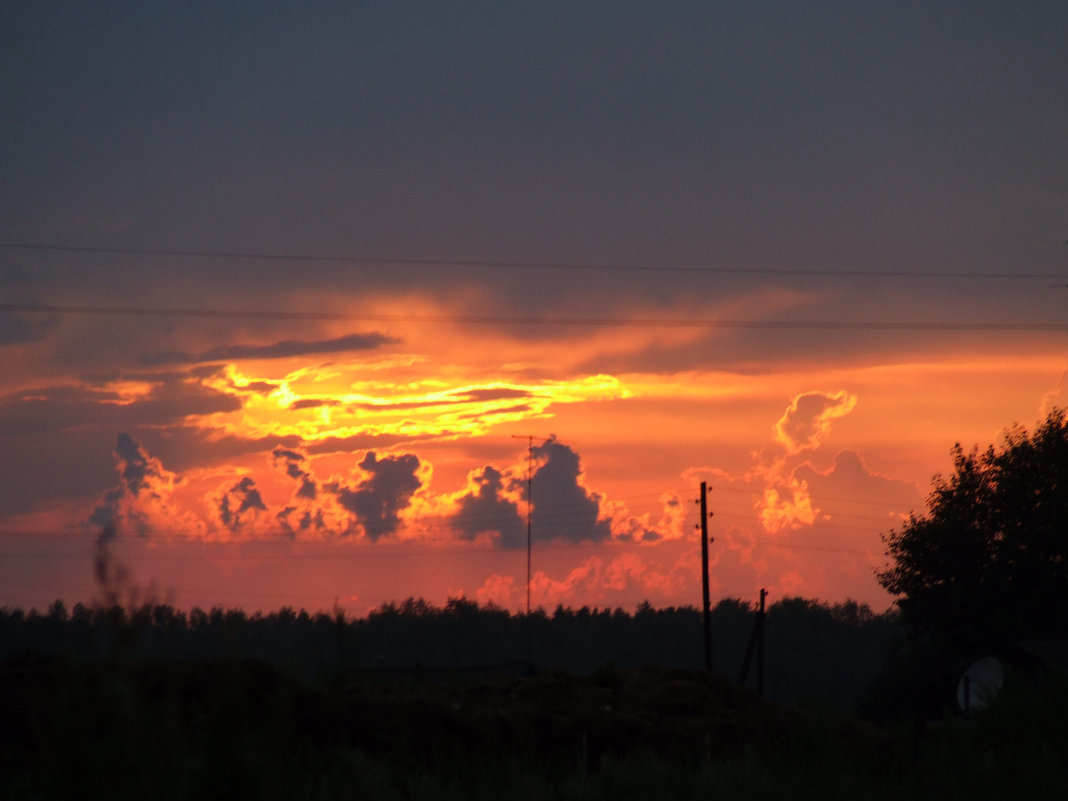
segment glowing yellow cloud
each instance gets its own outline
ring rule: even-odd
[[[492,379],[478,381],[446,371],[408,380],[390,381],[381,365],[376,365],[373,378],[368,377],[365,362],[333,363],[321,372],[304,367],[280,375],[267,373],[268,365],[231,365],[225,375],[206,382],[218,390],[243,396],[243,409],[214,419],[226,432],[243,437],[298,436],[307,441],[349,437],[361,434],[429,437],[480,435],[492,426],[547,415],[554,404],[569,404],[629,397],[629,392],[618,378],[601,374],[554,381],[520,382]]]

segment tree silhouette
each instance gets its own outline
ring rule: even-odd
[[[911,514],[900,530],[892,530],[883,537],[891,564],[877,576],[881,584],[896,596],[903,622],[915,632],[931,635],[959,652],[997,646],[1016,639],[1064,637],[1068,632],[1068,417],[1063,409],[1054,409],[1031,434],[1018,425],[1005,432],[1000,447],[966,454],[958,443],[953,449],[954,474],[948,479],[936,475],[926,515]]]

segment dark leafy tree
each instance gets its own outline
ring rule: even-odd
[[[896,597],[903,621],[913,632],[944,643],[960,654],[979,648],[997,647],[1016,639],[1062,638],[1068,635],[1068,415],[1061,409],[1055,410],[1031,433],[1018,425],[1006,431],[999,446],[965,453],[958,443],[953,449],[954,473],[949,479],[936,475],[925,515],[912,514],[901,528],[883,536],[890,564],[878,575],[880,583]]]

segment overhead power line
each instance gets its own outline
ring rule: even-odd
[[[16,242],[0,242],[0,249],[25,251],[146,257],[288,262],[331,264],[357,264],[422,267],[426,266],[506,269],[574,271],[578,270],[732,275],[774,276],[915,278],[992,279],[1064,279],[1064,272],[980,271],[808,268],[665,265],[508,260],[437,258],[416,258],[387,256],[310,254],[263,251],[118,247]]]
[[[608,327],[650,327],[671,328],[853,331],[1068,332],[1068,322],[1053,323],[1033,322],[926,322],[799,320],[757,320],[653,318],[487,315],[355,313],[160,307],[137,307],[92,305],[0,303],[0,312],[109,316],[178,317],[200,319],[235,319],[341,321],[491,325]]]

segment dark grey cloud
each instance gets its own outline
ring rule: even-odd
[[[229,345],[221,346],[196,354],[175,351],[147,354],[142,357],[142,362],[147,365],[158,365],[176,363],[199,363],[246,359],[275,359],[376,349],[385,345],[399,343],[399,339],[377,332],[344,335],[333,339],[313,341],[286,340],[264,345]]]
[[[352,404],[352,408],[365,409],[383,409],[396,410],[419,409],[449,406],[529,397],[533,394],[528,390],[506,387],[488,387],[476,389],[460,390],[447,393],[442,397],[423,400],[390,402],[386,401],[371,403]],[[513,406],[512,409],[519,408],[527,408],[524,406]]]
[[[540,540],[560,538],[571,541],[602,541],[611,538],[610,521],[599,519],[601,496],[580,485],[579,480],[582,474],[579,457],[576,452],[553,437],[534,447],[533,454],[538,463],[532,479],[535,537]],[[525,483],[513,479],[519,488],[526,489]]]
[[[301,452],[280,446],[276,446],[272,451],[272,461],[276,466],[283,465],[287,476],[301,483],[295,494],[296,498],[312,501],[316,499],[318,492],[317,484],[313,476],[304,466],[307,457]]]
[[[0,346],[21,344],[40,340],[47,334],[48,326],[42,325],[40,320],[31,318],[14,312],[0,311]]]
[[[532,393],[528,390],[508,387],[487,387],[454,393],[458,400],[465,402],[481,402],[531,397]]]
[[[202,385],[185,374],[117,374],[88,376],[89,385],[47,386],[16,392],[0,397],[0,438],[18,459],[0,460],[0,507],[8,514],[20,513],[57,498],[96,498],[114,483],[112,449],[117,431],[134,432],[119,443],[120,457],[128,460],[128,469],[135,470],[139,459],[130,446],[133,434],[146,441],[151,449],[179,469],[258,450],[278,442],[277,436],[266,442],[245,442],[231,436],[216,438],[209,432],[184,423],[187,417],[239,410],[241,399]],[[131,402],[122,402],[120,395],[101,386],[116,380],[152,382],[148,393]]]
[[[254,381],[240,387],[243,390],[256,392],[262,394],[269,394],[277,388],[277,384],[271,382],[261,381]]]
[[[489,411],[488,414],[494,415],[515,414],[520,414],[529,411],[532,407],[528,404],[517,404],[499,408],[495,408]],[[457,416],[460,419],[478,419],[488,416],[486,411],[478,411]]]
[[[226,372],[224,366],[214,365],[199,365],[171,370],[119,369],[81,373],[78,377],[79,381],[88,386],[98,388],[121,382],[140,382],[152,384],[173,385],[192,380],[200,380],[214,378],[226,378]]]
[[[138,430],[138,440],[165,464],[179,472],[195,467],[220,464],[252,454],[263,454],[280,444],[284,447],[297,447],[300,443],[300,437],[293,435],[282,437],[274,435],[250,438],[229,434],[219,436],[217,430],[193,425],[172,425],[164,427],[147,427]]]
[[[77,428],[61,431],[35,426],[28,431],[8,430],[0,435],[5,455],[0,461],[0,508],[4,515],[17,515],[47,506],[51,501],[76,499],[90,505],[115,484],[113,450],[115,439],[114,430]]]
[[[305,456],[297,451],[288,449],[284,446],[278,446],[272,451],[272,455],[277,459],[300,461],[306,458]]]
[[[300,504],[286,506],[277,513],[276,517],[283,529],[290,537],[294,537],[298,534],[311,531],[322,532],[326,530],[327,526],[322,509],[313,505]]]
[[[363,410],[378,410],[401,411],[416,409],[422,409],[452,405],[457,401],[443,400],[429,400],[427,401],[398,401],[394,402],[388,401],[369,402],[349,404],[349,408]]]
[[[114,392],[101,392],[72,387],[48,387],[32,390],[25,390],[0,397],[0,430],[5,436],[31,433],[44,434],[102,422],[128,410],[117,405],[118,397]]]
[[[411,498],[421,486],[418,470],[421,461],[413,454],[406,454],[379,459],[374,452],[368,452],[358,466],[370,475],[353,488],[332,484],[325,488],[335,493],[339,504],[356,518],[367,537],[373,541],[396,531],[400,523],[399,513],[410,505]]]
[[[342,404],[338,401],[333,399],[313,398],[305,398],[291,403],[288,408],[291,410],[298,410],[311,408],[330,407],[334,407]]]
[[[298,485],[293,494],[290,504],[278,511],[276,517],[284,530],[294,537],[298,533],[312,531],[325,532],[327,528],[324,512],[319,502],[319,483],[306,465],[308,458],[302,450],[278,444],[271,452],[271,460],[274,465],[283,467],[288,477],[296,481]]]
[[[118,511],[118,505],[124,496],[124,491],[122,487],[111,488],[100,500],[100,503],[90,514],[87,520],[88,525],[96,527],[97,526],[114,529],[114,520]]]
[[[257,512],[266,512],[266,507],[253,479],[246,475],[229,487],[210,498],[213,515],[220,525],[236,533],[242,530],[250,519]]]
[[[506,485],[503,473],[492,466],[486,465],[472,478],[478,489],[459,498],[457,511],[449,520],[450,525],[460,533],[462,539],[471,540],[484,533],[495,534],[497,544],[505,548],[517,548],[526,545],[525,522],[515,502],[501,495]]]
[[[182,420],[187,417],[237,411],[243,407],[241,398],[195,383],[183,382],[168,385],[156,385],[143,400],[135,401],[129,404],[133,412],[141,416],[140,422],[159,425]]]
[[[0,432],[59,431],[88,426],[108,427],[112,430],[149,425],[160,426],[177,423],[188,417],[234,411],[241,409],[242,401],[234,396],[188,380],[165,380],[157,383],[144,395],[132,401],[120,403],[121,397],[113,391],[73,386],[55,386],[17,392],[0,398]]]
[[[55,326],[57,319],[52,315],[29,314],[16,311],[0,310],[0,347],[41,341]],[[35,304],[43,302],[40,295],[30,290],[35,280],[34,272],[25,268],[0,263],[0,302],[8,304]]]
[[[92,526],[113,527],[118,525],[122,503],[126,499],[145,501],[150,504],[163,502],[168,490],[173,483],[173,477],[165,472],[159,460],[151,456],[126,433],[120,433],[117,438],[114,452],[119,473],[119,483],[106,493],[87,519],[87,523]],[[143,535],[148,533],[148,520],[142,509],[128,507],[123,521],[136,532]]]
[[[163,478],[158,465],[154,464],[137,443],[125,432],[118,435],[115,451],[121,467],[120,476],[127,493],[131,495],[137,495],[150,486],[150,481]]]
[[[561,539],[573,542],[608,540],[611,536],[610,520],[601,518],[601,496],[580,485],[582,473],[579,454],[553,437],[533,448],[532,455],[537,466],[532,475],[533,513],[533,531],[535,539],[542,542]],[[506,490],[527,499],[528,482],[524,475],[507,473],[489,464],[471,477],[476,488],[458,497],[456,512],[448,521],[463,539],[471,540],[484,533],[495,535],[497,544],[505,548],[523,547],[526,541],[526,521],[515,500],[506,495]],[[635,525],[627,539],[654,541],[660,535]]]
[[[103,601],[106,608],[112,608],[121,604],[126,600],[124,592],[130,581],[130,572],[128,566],[115,558],[112,547],[118,533],[114,522],[109,519],[101,524],[101,530],[94,543],[93,560],[94,575],[98,588],[103,593]]]

